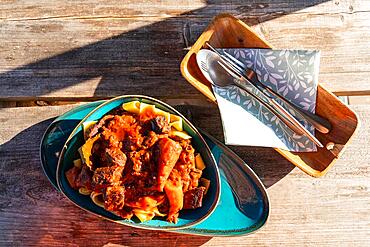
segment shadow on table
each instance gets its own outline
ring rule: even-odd
[[[96,88],[86,87],[81,86],[81,95],[88,95],[91,90],[96,98],[103,98],[126,94],[143,94],[161,98],[168,96],[174,97],[178,95],[183,98],[200,94],[183,79],[180,73],[179,64],[186,52],[185,48],[191,46],[213,17],[222,12],[228,12],[240,18],[252,26],[327,1],[325,0],[303,1],[293,1],[288,4],[283,2],[270,0],[258,1],[242,1],[208,0],[205,7],[183,13],[178,16],[170,18],[142,27],[50,57],[0,74],[0,95],[10,95],[14,98],[27,96],[41,97],[51,95],[57,91],[68,90],[66,97],[74,96],[70,88],[91,80],[100,80]],[[123,20],[121,25],[128,25]],[[103,28],[108,28],[102,21]],[[117,21],[111,21],[117,26]]]

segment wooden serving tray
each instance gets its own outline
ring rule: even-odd
[[[317,131],[315,135],[325,147],[319,148],[317,152],[311,152],[307,153],[301,152],[292,152],[279,149],[274,149],[288,160],[308,174],[315,177],[319,177],[325,174],[340,156],[356,130],[358,125],[358,119],[355,113],[345,105],[334,95],[319,84],[317,94],[317,98],[316,113],[328,119],[332,125],[332,130],[327,134],[323,134]],[[196,55],[199,50],[206,47],[204,42],[208,41],[213,46],[217,48],[273,48],[270,44],[259,36],[247,25],[240,20],[228,14],[222,14],[215,17],[208,27],[201,35],[181,62],[181,71],[184,78],[213,102],[217,103],[210,84],[202,74],[196,62]]]

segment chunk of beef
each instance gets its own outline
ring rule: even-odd
[[[76,183],[78,177],[80,173],[80,168],[73,166],[72,168],[68,170],[65,174],[68,181],[68,182],[73,189],[77,189],[79,188]]]
[[[170,131],[170,127],[165,117],[163,116],[158,116],[150,120],[151,128],[154,132],[158,134],[163,133],[168,133]]]
[[[161,138],[157,143],[154,153],[155,160],[157,161],[158,172],[157,181],[159,191],[163,191],[164,186],[180,155],[182,150],[181,145],[169,138]]]
[[[101,129],[103,130],[101,136],[102,134],[102,137],[108,146],[118,148],[122,147],[121,141],[120,137],[110,130],[104,127]],[[121,134],[124,133],[123,131]]]
[[[124,150],[130,151],[134,151],[140,149],[142,145],[143,140],[144,138],[140,135],[135,135],[133,136],[126,136],[128,137],[123,140],[123,146]]]
[[[89,189],[91,189],[91,175],[92,175],[90,170],[85,166],[83,167],[82,167],[81,171],[78,176],[76,180],[76,186],[80,188],[83,187]]]
[[[149,133],[144,138],[143,143],[143,147],[145,148],[149,148],[153,146],[158,140],[159,138],[157,134],[153,131],[149,131]]]
[[[125,191],[125,190],[123,186],[110,186],[108,187],[107,187],[103,195],[105,209],[109,210],[110,211],[117,211],[122,209],[124,205],[124,201],[125,195],[124,197]]]
[[[124,167],[126,163],[127,159],[126,155],[118,148],[108,148],[106,149],[105,150],[105,158],[109,166],[116,166],[116,165]]]
[[[141,127],[137,124],[137,122],[136,118],[130,115],[126,115],[118,116],[116,115],[108,124],[107,126],[102,128],[104,129],[103,134],[106,140],[109,140],[110,144],[111,145],[112,145],[111,141],[116,142],[121,142],[128,136],[137,137],[137,135]],[[106,132],[105,136],[104,132]]]
[[[93,184],[96,188],[103,188],[114,184],[118,184],[122,176],[122,174],[124,167],[122,166],[111,166],[107,167],[103,167],[99,168],[96,169],[92,178]]]
[[[92,150],[92,161],[95,167],[112,166],[118,165],[121,166],[125,166],[127,159],[126,155],[123,153],[119,147],[115,147],[109,146],[104,142],[96,142],[93,147]]]
[[[101,140],[99,140],[95,142],[92,148],[92,150],[90,160],[92,161],[93,167],[94,168],[105,166],[108,166],[108,164],[106,164],[105,155],[105,151],[108,146],[107,143]]]
[[[184,193],[184,203],[183,208],[186,209],[193,209],[197,208],[202,207],[203,196],[205,191],[205,187],[197,187],[199,188],[195,188]]]
[[[90,138],[95,136],[99,131],[99,129],[106,125],[106,123],[113,119],[114,117],[114,115],[107,115],[103,117],[98,123],[93,126],[90,132],[88,137]]]
[[[138,151],[133,151],[129,153],[129,156],[132,163],[132,171],[135,173],[140,173],[144,171],[150,170],[151,166],[151,152],[149,152],[145,150],[142,150]]]

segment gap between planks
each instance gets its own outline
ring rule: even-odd
[[[130,15],[114,16],[114,15],[80,16],[69,15],[55,16],[36,17],[30,18],[4,18],[0,17],[0,21],[15,21],[13,22],[22,21],[29,21],[52,20],[107,20],[105,19],[118,20],[125,19],[134,20],[138,19],[143,20],[143,19],[148,20],[153,20],[153,19],[157,20],[161,19],[174,18],[179,16],[183,17],[201,19],[209,19],[209,16],[202,16],[191,14],[177,14],[173,15],[169,14],[161,14],[159,15]],[[370,10],[361,10],[357,11],[349,11],[327,12],[313,13],[302,11],[289,13],[289,15],[300,15],[305,14],[311,16],[333,15],[344,14],[370,13]],[[249,17],[257,17],[268,14],[273,14],[276,12],[268,12],[266,13],[256,13]],[[284,14],[284,11],[281,12]]]
[[[69,97],[61,98],[63,97],[36,97],[34,98],[24,98],[10,99],[2,100],[0,97],[0,108],[26,107],[30,107],[39,106],[41,107],[46,106],[54,106],[75,104],[86,103],[101,100],[109,100],[115,97],[81,97],[77,98]],[[169,98],[165,98],[161,97],[159,99],[171,105],[199,105],[199,106],[211,103],[209,100],[202,96],[202,98],[177,98],[173,97]]]

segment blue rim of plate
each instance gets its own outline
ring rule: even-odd
[[[258,177],[244,161],[226,146],[210,135],[203,131],[200,131],[211,150],[219,166],[221,178],[221,197],[218,205],[213,213],[204,221],[194,226],[179,230],[166,230],[168,231],[194,235],[209,236],[236,236],[247,235],[255,232],[265,225],[269,217],[270,211],[270,201],[266,189]],[[81,120],[97,107],[107,101],[101,100],[78,106],[56,118],[49,126],[44,133],[40,146],[40,157],[43,171],[53,186],[59,191],[56,181],[56,168],[59,154],[69,136]],[[252,193],[254,191],[255,197],[245,198],[244,194]],[[242,187],[240,184],[241,179],[244,184]]]

